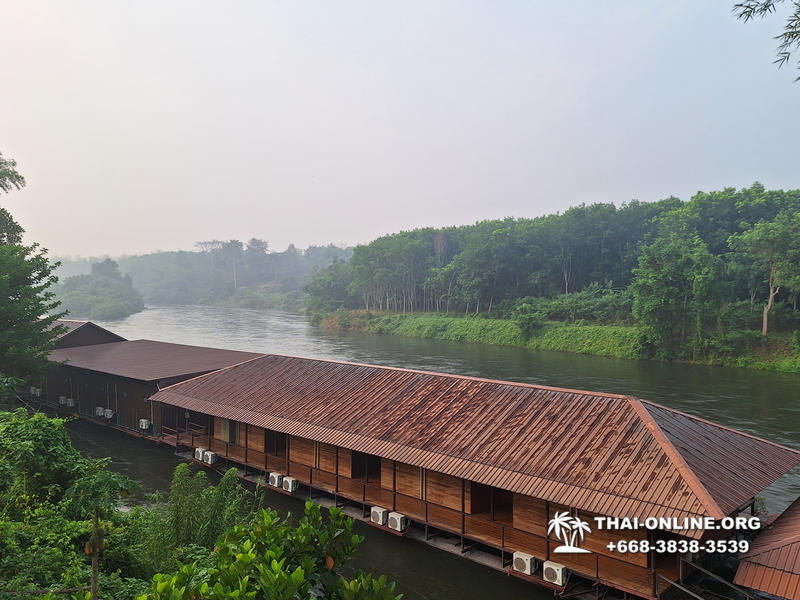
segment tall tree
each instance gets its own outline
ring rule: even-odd
[[[800,213],[791,213],[783,212],[773,221],[761,221],[748,231],[731,236],[730,241],[731,247],[750,256],[760,267],[763,279],[768,288],[767,300],[763,308],[762,325],[762,335],[767,336],[769,313],[773,306],[775,298],[783,286],[796,291],[800,288]]]
[[[47,251],[36,244],[26,246],[22,244],[23,229],[5,209],[0,208],[0,368],[5,375],[16,377],[29,377],[40,374],[48,367],[47,355],[61,329],[52,325],[61,314],[54,313],[59,303],[49,289],[57,280],[53,273],[58,264],[49,262],[46,256]],[[0,155],[0,190],[7,192],[12,188],[19,189],[25,185],[25,180],[16,170],[16,162]]]

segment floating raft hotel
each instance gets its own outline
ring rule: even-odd
[[[800,463],[800,452],[659,405],[631,397],[410,370],[287,356],[255,354],[139,340],[115,341],[55,350],[50,359],[61,363],[47,379],[45,394],[50,405],[189,451],[202,448],[207,458],[240,465],[263,481],[284,476],[295,487],[341,505],[347,502],[372,511],[380,525],[425,532],[424,539],[570,595],[583,591],[601,595],[652,597],[693,594],[686,581],[699,557],[675,553],[609,551],[608,543],[631,540],[707,540],[721,537],[720,532],[698,530],[670,531],[612,531],[595,529],[594,517],[682,519],[735,516],[753,506],[755,495]],[[565,542],[547,529],[549,520],[564,512],[588,522],[592,528],[579,545],[588,553],[565,554],[554,551]]]

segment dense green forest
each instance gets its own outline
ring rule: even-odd
[[[84,318],[100,320],[108,320],[121,319],[144,309],[144,301],[141,295],[134,287],[130,275],[122,275],[116,262],[106,258],[104,261],[92,264],[90,274],[77,275],[66,278],[61,284],[54,287],[56,295],[61,302],[60,310],[66,310],[70,318]]]
[[[692,359],[741,352],[772,331],[790,334],[800,328],[797,298],[800,288],[800,190],[767,190],[757,182],[748,188],[699,193],[686,203],[674,197],[652,203],[598,204],[576,206],[562,213],[537,218],[484,221],[469,226],[419,229],[386,236],[354,249],[350,262],[338,261],[317,273],[306,288],[312,323],[339,309],[362,309],[368,312],[464,314],[513,320],[528,338],[547,321],[636,326],[636,356]]]

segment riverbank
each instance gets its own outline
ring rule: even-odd
[[[624,325],[570,324],[559,322],[544,322],[527,336],[515,321],[466,316],[449,316],[433,314],[374,314],[362,310],[340,311],[312,320],[313,324],[329,330],[360,331],[388,335],[518,347],[638,360],[644,359],[640,343],[640,331],[636,326]],[[711,354],[690,360],[684,358],[680,361],[696,364],[728,366],[787,372],[800,372],[800,349],[796,348],[789,334],[773,333],[764,341],[758,340],[743,351]]]

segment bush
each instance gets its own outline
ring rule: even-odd
[[[282,520],[273,510],[261,510],[249,526],[235,526],[219,540],[212,555],[210,568],[204,568],[195,563],[180,566],[176,573],[155,575],[150,593],[140,596],[139,600],[242,598],[261,597],[273,600],[288,600],[296,598],[323,598],[340,600],[395,600],[400,598],[394,592],[395,583],[389,583],[384,576],[377,578],[358,572],[352,580],[342,574],[346,564],[354,555],[363,538],[353,533],[353,520],[345,517],[341,509],[334,507],[329,510],[329,519],[323,520],[320,507],[308,501],[305,506],[305,513],[296,526],[290,525],[290,516]]]

